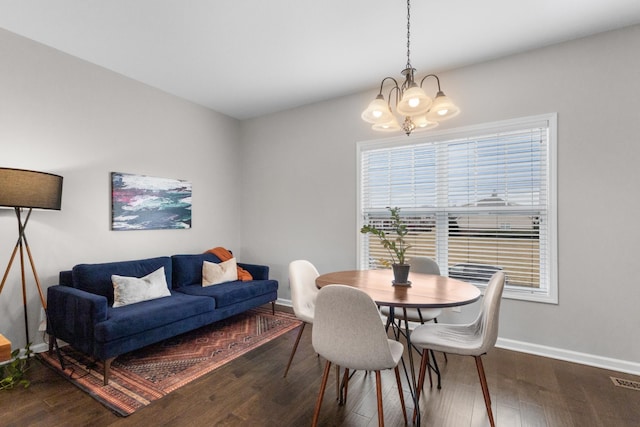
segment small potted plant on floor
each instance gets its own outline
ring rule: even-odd
[[[30,385],[30,381],[26,377],[26,373],[30,366],[31,359],[30,358],[33,353],[30,347],[32,343],[28,343],[24,350],[24,354],[20,355],[21,351],[20,349],[16,349],[12,352],[10,361],[0,365],[0,391],[12,389],[14,386],[21,385],[26,388]]]
[[[364,234],[368,233],[377,236],[383,247],[388,251],[392,261],[392,265],[394,276],[393,285],[410,285],[408,277],[410,265],[405,263],[405,255],[410,246],[406,244],[405,237],[408,232],[407,226],[402,220],[400,216],[400,208],[396,207],[392,208],[386,208],[390,211],[391,221],[389,233],[394,232],[396,237],[389,237],[385,231],[369,224],[362,227],[360,232]]]

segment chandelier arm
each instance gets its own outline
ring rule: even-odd
[[[392,87],[389,92],[389,98],[388,96],[389,101],[388,102],[390,106],[391,102],[391,97],[394,90],[395,90],[396,94],[395,98],[395,105],[396,107],[401,97],[402,91],[401,91],[396,82],[396,86]]]
[[[422,87],[423,82],[429,77],[434,77],[437,81],[438,88],[438,92],[441,92],[440,83],[438,76],[434,74],[428,74],[422,79],[420,83],[420,87]]]
[[[383,86],[386,80],[390,79],[391,80],[394,82],[396,88],[398,87],[398,83],[395,78],[391,77],[385,77],[382,81],[380,85],[379,95],[382,95]]]

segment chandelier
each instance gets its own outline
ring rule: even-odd
[[[362,113],[361,117],[365,121],[373,124],[372,129],[377,131],[392,132],[402,130],[408,135],[416,129],[429,129],[437,126],[440,121],[456,116],[461,110],[441,91],[439,78],[434,74],[428,74],[417,84],[414,75],[416,70],[412,67],[410,59],[410,0],[407,0],[407,63],[405,68],[401,73],[404,77],[404,81],[401,86],[394,77],[386,77],[381,81],[379,93]],[[434,99],[429,97],[421,87],[428,77],[433,77],[437,81],[438,90]],[[388,93],[387,101],[383,94],[384,84],[388,82],[394,82]],[[403,116],[400,123],[396,115]],[[395,115],[391,107],[395,108]]]

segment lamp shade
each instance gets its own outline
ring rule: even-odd
[[[376,124],[388,122],[394,118],[387,103],[381,95],[377,97],[371,102],[361,115],[362,119],[367,122]]]
[[[437,95],[433,102],[429,111],[426,115],[426,119],[433,121],[440,121],[448,119],[454,117],[459,114],[460,110],[444,93],[440,91]]]
[[[35,208],[57,210],[61,209],[62,186],[63,180],[61,176],[43,172],[8,168],[0,168],[0,206],[12,207]]]
[[[373,125],[372,128],[373,130],[385,132],[391,132],[398,131],[402,129],[398,122],[396,118],[392,116],[391,120],[385,123],[378,123]]]
[[[423,114],[427,112],[432,102],[431,98],[426,95],[423,89],[418,86],[414,86],[407,89],[403,94],[401,99],[396,108],[399,113],[406,116],[411,116]]]
[[[429,120],[427,119],[426,114],[422,114],[424,115],[416,116],[412,117],[412,121],[413,121],[416,127],[416,129],[424,130],[431,129],[438,126],[438,122]]]

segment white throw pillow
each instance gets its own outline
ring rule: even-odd
[[[215,263],[206,261],[203,262],[202,279],[202,286],[208,286],[238,280],[237,269],[237,263],[235,258],[219,263]]]
[[[171,294],[167,284],[164,267],[161,268],[141,278],[112,275],[111,277],[114,289],[114,300],[113,307],[119,307],[139,302],[170,296]]]

